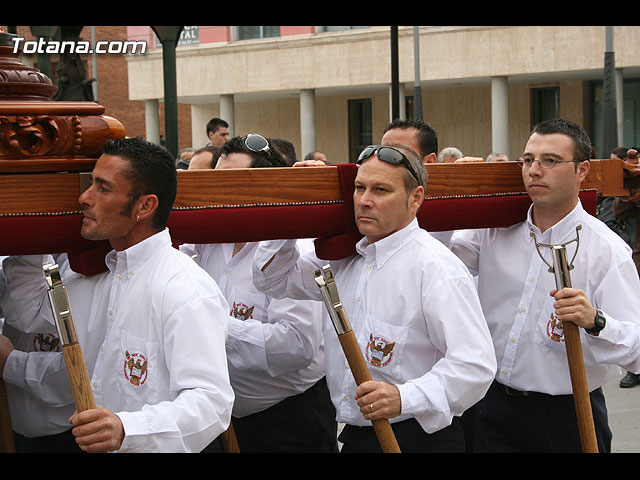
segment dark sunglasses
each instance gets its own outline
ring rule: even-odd
[[[406,156],[400,151],[393,147],[376,145],[370,145],[361,152],[356,161],[358,165],[376,153],[377,158],[393,165],[404,165],[420,186],[420,182],[416,173]]]
[[[244,137],[244,143],[246,147],[250,150],[254,152],[265,152],[268,156],[271,149],[269,143],[265,138],[258,134],[249,134]]]

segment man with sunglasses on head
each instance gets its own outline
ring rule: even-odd
[[[230,380],[236,396],[231,420],[242,453],[290,453],[337,452],[337,424],[335,420],[335,411],[330,399],[325,379],[321,324],[322,306],[320,302],[269,298],[252,285],[253,256],[260,242],[248,243],[182,245],[181,250],[193,256],[220,286],[230,306],[229,331],[226,347]],[[230,139],[222,148],[216,169],[284,167],[289,165],[275,147],[261,135],[251,134]],[[313,248],[311,240],[301,240],[296,243],[307,251]]]
[[[599,452],[610,452],[612,436],[608,424],[606,407],[601,385],[620,376],[619,365],[633,372],[640,372],[640,329],[638,323],[640,281],[628,246],[603,223],[583,210],[579,197],[580,185],[590,171],[591,143],[585,131],[577,125],[564,120],[544,121],[534,128],[520,160],[524,185],[532,201],[526,220],[511,227],[459,232],[453,235],[452,249],[478,277],[479,296],[493,337],[498,363],[497,376],[487,395],[478,405],[476,451],[484,452],[581,452],[581,446],[562,326],[563,322],[574,322],[579,328]],[[550,249],[535,244],[542,245],[566,245],[567,257],[574,267],[570,271],[572,288],[556,289],[555,277],[549,270],[551,259]]]
[[[371,424],[372,419],[389,419],[402,452],[464,452],[465,447],[460,415],[484,395],[495,373],[495,358],[488,329],[482,314],[473,279],[465,267],[444,245],[418,226],[416,214],[424,199],[427,175],[424,165],[412,150],[403,146],[369,146],[359,157],[353,197],[356,224],[363,237],[356,247],[358,254],[330,263],[341,300],[373,379],[356,386],[338,338],[325,309],[323,324],[328,382],[338,421],[345,424],[339,438],[343,452],[380,452],[381,448]],[[311,253],[298,252],[295,240],[262,242],[256,253],[254,267],[254,285],[275,297],[322,300],[321,293],[314,279],[314,271],[328,264]]]

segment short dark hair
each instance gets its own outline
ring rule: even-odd
[[[437,154],[438,150],[438,138],[436,130],[426,122],[421,120],[413,119],[404,120],[400,119],[396,119],[386,125],[383,134],[392,129],[405,129],[414,128],[418,130],[418,141],[420,152],[416,152],[422,157],[433,153]]]
[[[221,147],[220,156],[232,153],[244,153],[248,154],[253,158],[249,168],[283,167],[289,166],[287,162],[280,152],[267,140],[270,148],[268,152],[261,151],[256,152],[248,148],[245,144],[245,137],[241,137],[237,136],[230,139]]]
[[[229,126],[228,122],[220,118],[214,117],[207,123],[206,128],[206,133],[208,137],[209,132],[211,132],[215,133],[218,129],[222,127],[224,128],[228,128]]]
[[[208,152],[212,154],[210,166],[211,169],[215,169],[220,153],[222,147],[207,145],[203,147],[196,150],[193,155],[194,156],[204,152]]]
[[[158,206],[153,218],[152,226],[158,231],[165,229],[177,192],[177,175],[173,157],[168,151],[158,145],[138,137],[134,138],[114,139],[107,140],[103,148],[103,154],[118,156],[129,161],[128,177],[132,182],[132,187],[129,197],[129,203],[123,214],[129,215],[136,200],[142,195],[153,194],[158,198]]]
[[[574,153],[573,160],[580,162],[591,160],[591,150],[592,146],[591,141],[585,130],[580,126],[567,120],[559,119],[550,119],[541,122],[534,127],[530,135],[537,133],[541,135],[558,134],[563,134],[569,136],[572,140],[574,144]]]
[[[622,159],[626,159],[628,150],[626,147],[618,147],[614,149],[613,149],[611,153],[617,157],[615,158]]]
[[[285,139],[279,138],[269,138],[268,140],[270,144],[276,148],[282,155],[290,166],[297,162],[297,155],[293,143]]]

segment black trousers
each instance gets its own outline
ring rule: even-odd
[[[392,423],[391,425],[402,453],[465,453],[465,440],[460,417],[454,417],[451,425],[431,434],[426,433],[415,419],[409,419],[404,421]],[[338,439],[343,443],[341,453],[383,453],[373,427],[362,427],[350,425],[345,425]]]
[[[58,434],[31,438],[25,437],[14,432],[14,441],[17,453],[84,453],[77,444],[71,430]]]
[[[511,391],[499,383],[494,381],[487,394],[477,405],[475,451],[481,453],[485,452],[568,453],[580,453],[582,450],[573,395],[551,395],[536,393],[530,393],[525,396],[516,391]],[[607,453],[611,451],[612,434],[608,424],[608,417],[604,395],[600,387],[589,394],[593,413],[599,453]]]
[[[263,411],[241,418],[232,417],[232,421],[241,453],[338,453],[336,412],[330,398],[325,377],[303,393],[290,397]]]

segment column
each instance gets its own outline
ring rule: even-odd
[[[235,137],[234,104],[234,96],[231,94],[225,94],[220,96],[220,118],[228,122],[229,128],[230,138]]]
[[[616,73],[615,77],[616,83],[616,104],[617,124],[618,146],[624,146],[624,79],[623,72],[622,68],[616,68]]]
[[[315,89],[305,89],[300,91],[300,120],[301,142],[301,150],[297,155],[301,160],[308,153],[316,150],[316,133],[315,110]]]
[[[504,76],[491,77],[491,107],[492,135],[492,151],[504,153],[511,159],[509,152],[509,116],[508,112],[509,108],[508,91],[508,77]]]
[[[404,83],[398,83],[398,119],[405,120],[407,119],[406,108],[406,89]],[[392,92],[393,86],[389,85],[389,122],[396,120],[397,119],[392,118],[393,114],[393,103]]]
[[[160,135],[159,104],[159,99],[151,99],[145,101],[145,114],[146,136],[147,141],[160,145]]]

